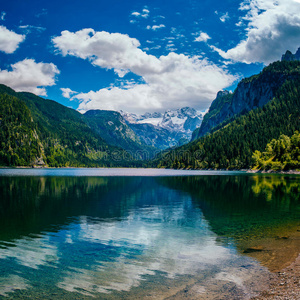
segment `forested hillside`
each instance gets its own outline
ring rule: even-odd
[[[119,112],[114,111],[98,110],[89,110],[84,114],[85,120],[90,127],[98,134],[112,145],[120,147],[126,150],[131,153],[134,158],[139,159],[148,159],[153,158],[154,154],[157,149],[142,143],[140,139],[136,134],[126,123],[124,119]]]
[[[1,94],[0,97],[0,165],[28,165],[28,162],[36,163],[40,162],[43,163],[44,155],[43,147],[38,136],[36,124],[33,121],[31,113],[25,103],[17,98],[6,94]]]
[[[263,107],[252,110],[246,114],[236,118],[230,122],[226,122],[213,129],[213,133],[205,136],[186,145],[169,152],[159,159],[155,160],[159,167],[205,169],[209,168],[218,169],[239,169],[248,168],[253,165],[252,155],[255,150],[263,151],[268,143],[273,139],[278,139],[281,134],[292,136],[295,131],[300,129],[300,61],[294,61],[292,62],[276,62],[267,67],[269,71],[273,69],[277,78],[282,74],[281,78],[286,78],[284,82],[277,91],[274,98]]]
[[[193,134],[193,140],[212,132],[230,122],[238,116],[243,115],[256,108],[262,107],[274,98],[279,92],[279,90],[286,81],[292,81],[299,76],[299,61],[283,61],[273,63],[266,67],[258,74],[244,79],[240,81],[234,93],[230,93],[227,91],[223,91],[219,92],[216,99],[212,103],[207,114],[206,114],[200,127]]]
[[[107,166],[132,165],[132,156],[120,147],[113,146],[109,144],[88,124],[83,115],[76,111],[59,104],[51,100],[46,100],[30,93],[17,93],[4,85],[0,85],[0,112],[1,124],[0,165],[5,166],[28,166],[35,165],[55,167],[68,166]]]

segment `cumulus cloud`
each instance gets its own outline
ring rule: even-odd
[[[69,88],[62,88],[60,89],[62,92],[62,96],[69,99],[71,98],[71,95],[76,94],[77,94],[77,92],[72,90]]]
[[[139,41],[126,35],[117,33],[97,32],[91,29],[84,29],[74,33],[67,31],[63,31],[60,36],[53,38],[53,42],[62,55],[70,55],[89,60],[93,65],[108,69],[112,69],[121,77],[128,72],[132,72],[141,77],[144,83],[129,84],[122,87],[112,87],[86,93],[79,93],[71,98],[80,100],[79,110],[83,112],[90,109],[104,109],[121,110],[136,112],[143,112],[147,110],[157,110],[167,108],[176,108],[189,105],[201,109],[207,108],[217,92],[231,84],[236,78],[228,73],[225,69],[197,56],[191,57],[182,54],[170,53],[166,56],[156,57],[148,54],[141,50]]]
[[[208,34],[204,32],[200,32],[200,35],[197,37],[196,37],[194,41],[199,42],[207,42],[208,39],[212,39],[211,38]]]
[[[53,86],[55,83],[55,76],[60,73],[57,67],[52,63],[37,63],[32,59],[26,59],[11,65],[12,71],[4,70],[0,70],[0,81],[1,83],[9,86],[17,91],[22,91],[31,92],[37,95],[47,96],[45,86]]]
[[[132,15],[137,17],[141,15],[139,12],[134,12],[130,15]]]
[[[165,25],[163,24],[159,24],[161,25],[154,25],[152,26],[148,25],[147,28],[149,31],[150,29],[156,31],[158,29],[165,28]]]
[[[121,77],[125,76],[130,71],[139,74],[147,73],[149,66],[158,65],[156,57],[147,54],[138,48],[140,45],[139,41],[126,35],[118,33],[96,32],[92,29],[84,29],[74,33],[67,31],[63,31],[61,35],[52,39],[55,47],[59,49],[63,56],[70,55],[85,59],[89,59],[93,65],[108,69],[113,69]]]
[[[8,54],[14,53],[17,48],[18,48],[20,43],[24,41],[25,37],[25,35],[21,35],[9,30],[4,26],[0,26],[0,51],[2,51]]]
[[[149,15],[150,11],[146,8],[145,8],[141,11],[143,12],[138,12],[136,11],[131,13],[132,16],[137,17],[145,18],[145,19],[149,17]]]
[[[300,45],[300,5],[299,1],[273,0],[248,0],[241,3],[240,10],[246,13],[237,25],[246,27],[246,34],[245,39],[241,40],[239,44],[232,48],[226,51],[212,46],[212,48],[220,54],[224,58],[239,62],[250,63],[260,62],[267,64],[273,61],[280,59],[281,55],[287,50],[295,52]]]

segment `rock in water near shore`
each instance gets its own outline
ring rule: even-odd
[[[290,238],[288,237],[290,236],[276,236],[276,239],[285,239],[285,240]]]
[[[265,249],[264,247],[260,246],[256,246],[254,247],[250,247],[244,250],[244,253],[250,253],[264,251]]]

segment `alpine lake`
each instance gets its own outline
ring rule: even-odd
[[[270,272],[277,271],[291,263],[300,253],[300,175],[250,174],[243,172],[158,170],[154,169],[71,169],[0,169],[0,299],[249,299],[267,287]]]

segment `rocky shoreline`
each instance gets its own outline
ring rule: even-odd
[[[296,300],[300,299],[300,254],[296,260],[290,265],[279,272],[271,273],[270,276],[270,284],[268,290],[263,292],[258,296],[251,299],[253,300],[277,299],[280,300]]]
[[[267,300],[271,299],[282,300],[296,300],[300,299],[300,223],[292,228],[279,232],[274,233],[274,236],[270,238],[252,241],[239,244],[239,252],[251,257],[260,262],[260,264],[268,270],[263,277],[257,276],[256,281],[250,282],[245,281],[242,285],[235,285],[229,280],[224,282],[223,287],[218,285],[210,286],[210,290],[206,292],[201,283],[193,282],[171,295],[166,295],[160,299],[176,300],[186,299],[201,300],[199,299],[213,300],[217,299],[222,300],[232,299],[247,300]],[[243,292],[242,288],[245,283],[247,287]],[[220,295],[220,289],[222,289],[222,293]]]
[[[276,299],[281,300],[296,300],[300,299],[300,223],[295,227],[282,233],[271,240],[266,240],[265,243],[258,245],[254,245],[257,247],[261,247],[265,251],[254,252],[250,254],[246,254],[255,258],[260,261],[262,265],[266,266],[270,270],[269,277],[267,281],[268,283],[264,290],[257,296],[251,299],[254,300]]]
[[[245,171],[248,173],[253,173],[270,174],[285,174],[290,175],[288,174],[294,175],[292,174],[299,175],[300,175],[300,171],[294,170],[282,171],[266,170],[254,170],[250,169]],[[241,171],[243,171],[242,169]]]

